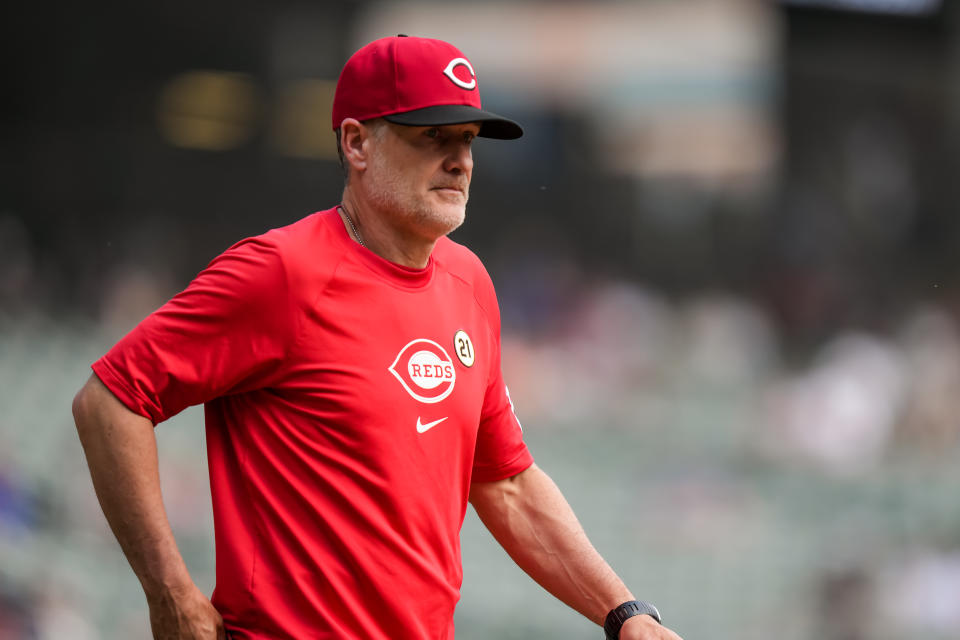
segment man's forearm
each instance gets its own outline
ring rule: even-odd
[[[472,487],[470,499],[482,521],[515,562],[535,580],[556,597],[601,626],[611,608],[634,598],[629,590],[591,544],[571,508],[555,484],[544,472],[535,466],[507,480],[491,483],[477,483]]]
[[[192,583],[168,522],[161,496],[155,435],[150,421],[128,410],[94,375],[74,399],[73,411],[79,436],[84,449],[96,493],[107,520],[148,597],[162,597],[165,591],[187,589]]]

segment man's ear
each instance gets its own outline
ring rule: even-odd
[[[345,118],[341,124],[341,144],[344,160],[351,171],[361,171],[366,168],[368,150],[364,143],[370,135],[370,129],[354,118]]]

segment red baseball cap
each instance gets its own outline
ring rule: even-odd
[[[335,131],[348,116],[361,121],[379,117],[398,124],[413,126],[430,126],[479,122],[481,126],[479,136],[502,139],[517,139],[524,133],[516,122],[482,109],[476,74],[471,63],[456,47],[441,40],[401,36],[378,39],[361,48],[347,61],[338,80],[332,110],[332,124]]]

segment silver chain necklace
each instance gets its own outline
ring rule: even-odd
[[[366,246],[359,233],[354,223],[345,206],[341,204],[340,208],[343,212],[346,219],[358,242],[362,247]]]

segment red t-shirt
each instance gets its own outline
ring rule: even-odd
[[[159,423],[191,405],[205,403],[208,456],[215,525],[217,583],[212,599],[235,638],[453,639],[453,613],[462,579],[459,538],[471,482],[499,480],[516,474],[533,464],[500,374],[500,316],[492,283],[475,254],[444,237],[439,241],[425,270],[411,270],[391,263],[351,241],[334,209],[238,243],[213,261],[186,289],[146,319],[92,366],[95,373],[128,408]]]

